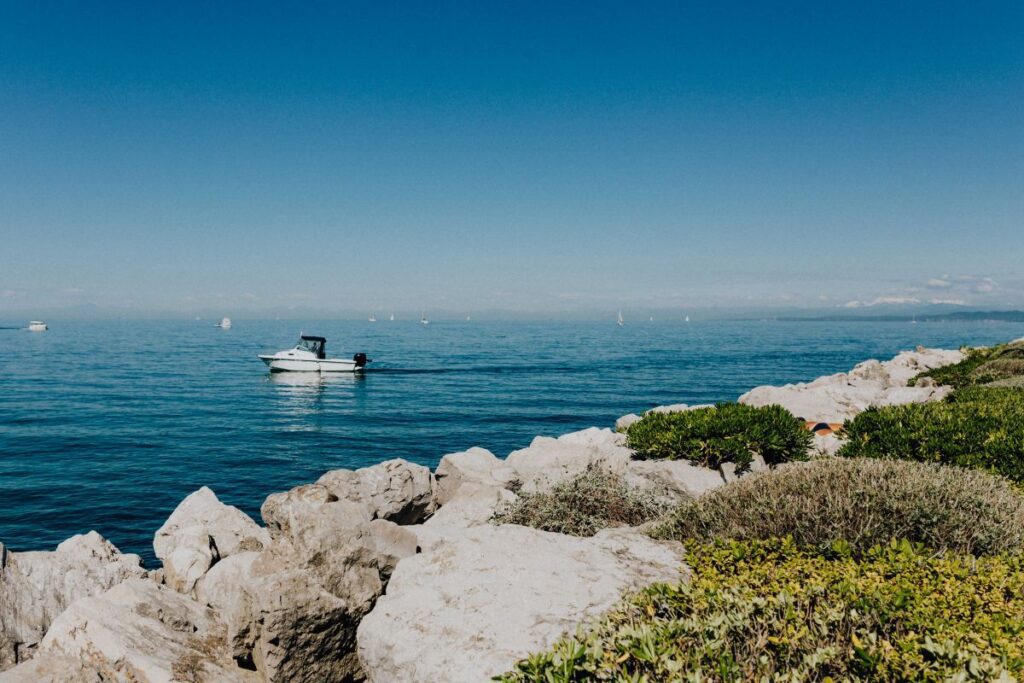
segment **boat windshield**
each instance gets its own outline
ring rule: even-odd
[[[299,349],[311,352],[319,359],[325,359],[325,340],[319,339],[302,338],[296,348]]]

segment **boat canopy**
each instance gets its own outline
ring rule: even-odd
[[[300,335],[300,342],[297,347],[314,353],[318,359],[324,359],[326,356],[325,351],[326,339],[320,336]]]

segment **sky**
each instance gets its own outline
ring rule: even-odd
[[[939,303],[987,308],[1024,306],[1024,6],[1019,2],[528,2],[16,2],[0,0],[0,313],[90,306],[134,311],[260,313],[300,308],[329,311],[445,310],[530,312],[797,306],[846,309]]]

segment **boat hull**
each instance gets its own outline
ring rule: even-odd
[[[313,359],[285,358],[260,355],[260,359],[267,365],[271,372],[306,372],[329,373],[349,373],[361,371],[365,368],[357,365],[353,360],[335,359]]]

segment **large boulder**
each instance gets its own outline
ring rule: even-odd
[[[436,482],[436,499],[439,506],[447,505],[455,496],[462,485],[471,485],[482,487],[504,489],[512,485],[518,477],[516,470],[486,449],[475,447],[462,452],[454,453],[443,456],[435,472]]]
[[[648,488],[665,491],[675,497],[697,497],[726,483],[722,470],[701,467],[684,460],[635,460],[630,462],[624,474],[624,478],[627,483],[638,488]]]
[[[512,525],[441,530],[430,543],[421,538],[423,552],[399,563],[386,592],[358,627],[358,651],[367,679],[375,683],[413,681],[479,682],[511,669],[519,658],[551,646],[556,639],[610,609],[623,595],[659,581],[678,581],[685,576],[682,547],[674,543],[660,543],[632,530],[605,530],[591,538],[578,538]]]
[[[268,546],[259,553],[243,553],[218,563],[197,583],[196,592],[202,601],[216,608],[226,623],[227,648],[235,660],[254,668],[268,681],[356,681],[361,675],[355,651],[355,629],[360,619],[372,607],[401,558],[416,554],[417,539],[409,530],[383,518],[373,519],[365,501],[341,500],[323,484],[311,484],[268,497],[261,510],[272,538]]]
[[[39,680],[61,681],[104,680],[161,682],[182,681],[259,681],[255,672],[238,668],[226,648],[224,627],[213,611],[184,595],[146,579],[129,579],[103,593],[76,601],[55,620],[39,647],[39,661],[12,670],[9,680],[30,680],[25,674]],[[61,669],[67,662],[76,662],[76,667]]]
[[[39,655],[13,668],[0,673],[0,683],[105,683],[118,679],[115,672],[101,662],[84,661],[67,655],[47,652]]]
[[[117,548],[93,531],[83,535],[76,535],[58,545],[55,551],[9,552],[0,543],[0,670],[6,669],[31,657],[53,621],[75,600],[100,593],[127,579],[145,577],[138,555],[120,553]]]
[[[470,482],[461,484],[453,497],[425,522],[423,526],[432,527],[445,526],[463,528],[487,523],[498,509],[514,503],[519,498],[516,494],[505,488]]]
[[[217,561],[241,552],[260,550],[270,542],[268,531],[260,527],[248,516],[237,508],[223,504],[211,489],[204,486],[188,496],[179,504],[155,535],[153,546],[156,555],[163,563],[163,578],[168,585],[179,592],[192,593],[196,583]]]
[[[900,353],[890,361],[882,362],[875,360],[864,361],[853,368],[850,372],[821,377],[811,382],[785,385],[757,387],[739,397],[740,403],[756,406],[779,404],[797,416],[812,422],[841,423],[870,407],[924,402],[938,400],[946,396],[951,388],[927,383],[913,387],[906,386],[909,379],[920,372],[963,360],[963,353],[958,351],[919,349]]]
[[[631,412],[630,414],[624,415],[618,418],[615,423],[615,431],[620,432],[626,432],[630,426],[641,420],[641,416]]]
[[[579,475],[592,466],[618,473],[623,473],[632,458],[632,451],[625,446],[626,435],[606,429],[589,428],[584,430],[563,435],[557,438],[536,437],[527,448],[515,451],[506,458],[506,463],[515,470],[523,491],[529,493],[546,490],[559,483]]]
[[[436,507],[434,500],[434,477],[428,468],[399,459],[393,459],[373,466],[356,470],[334,470],[323,475],[318,482],[340,499],[358,503],[364,506],[371,518],[385,519],[401,524],[415,524],[427,517]]]

